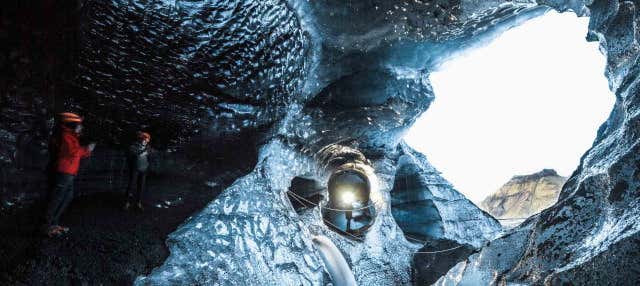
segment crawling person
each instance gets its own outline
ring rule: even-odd
[[[87,146],[80,146],[79,137],[83,129],[82,118],[74,113],[66,112],[58,114],[56,130],[52,135],[49,151],[51,155],[49,165],[52,183],[49,192],[49,200],[45,214],[45,221],[42,229],[49,237],[53,237],[68,231],[68,228],[59,225],[59,219],[72,200],[74,195],[74,180],[78,172],[81,159],[89,156],[95,147],[95,143],[92,143]]]
[[[150,134],[145,132],[137,132],[137,139],[135,143],[130,146],[128,150],[127,159],[129,170],[129,178],[125,201],[124,209],[127,210],[130,208],[132,203],[134,203],[138,210],[144,210],[142,202],[142,196],[145,186],[147,173],[149,166],[149,162],[148,158],[150,149],[148,145],[151,139]],[[134,186],[136,190],[134,197]]]

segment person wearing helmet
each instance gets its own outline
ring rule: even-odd
[[[92,143],[87,146],[81,146],[78,139],[83,129],[81,117],[74,113],[65,112],[58,114],[57,125],[49,145],[50,159],[50,171],[53,175],[49,199],[45,214],[45,223],[43,228],[47,235],[52,237],[68,231],[68,228],[59,225],[59,219],[73,198],[73,186],[75,177],[78,172],[81,159],[89,156],[95,147],[95,143]]]
[[[130,208],[132,202],[135,203],[138,210],[143,210],[142,199],[142,194],[145,187],[146,177],[149,166],[149,162],[148,158],[149,154],[149,144],[151,137],[149,133],[141,131],[137,133],[137,141],[128,148],[127,160],[129,168],[129,178],[125,201],[124,209],[127,210]],[[136,187],[135,197],[134,195],[134,187]]]

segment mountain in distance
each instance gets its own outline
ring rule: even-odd
[[[556,171],[552,169],[543,169],[542,171],[528,175],[521,175],[513,177],[497,191],[486,198],[480,203],[480,207],[498,219],[509,219],[526,218],[539,212],[554,204],[557,200],[560,192],[567,178],[558,175]]]

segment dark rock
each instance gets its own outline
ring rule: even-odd
[[[13,208],[9,211],[0,213],[0,250],[0,285],[118,285],[131,284],[137,276],[160,264],[169,254],[164,245],[167,234],[172,231],[185,219],[217,195],[223,189],[222,185],[213,190],[187,181],[161,181],[155,178],[150,178],[149,187],[145,200],[147,207],[144,212],[122,211],[122,194],[104,193],[88,195],[75,200],[62,218],[62,222],[71,228],[66,236],[54,239],[44,238],[38,231],[43,205],[39,202],[20,209]],[[154,208],[156,202],[176,197],[186,197],[185,203],[169,208]]]
[[[300,177],[296,177],[291,180],[291,183],[289,188],[288,197],[294,208],[297,211],[304,208],[312,208],[320,203],[324,198],[323,190],[324,191],[326,187],[323,187],[317,180],[309,178]],[[299,198],[302,197],[303,199]]]
[[[473,246],[465,244],[460,244],[454,241],[438,239],[440,240],[431,240],[416,252],[413,259],[413,277],[415,285],[433,285],[439,278],[445,274],[454,266],[465,259],[476,250]]]

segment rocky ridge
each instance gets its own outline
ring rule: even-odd
[[[557,200],[561,189],[568,178],[559,176],[555,170],[551,169],[543,169],[542,171],[527,175],[514,176],[498,190],[483,200],[480,204],[481,208],[497,218],[505,219],[526,218],[541,211],[554,204]]]

